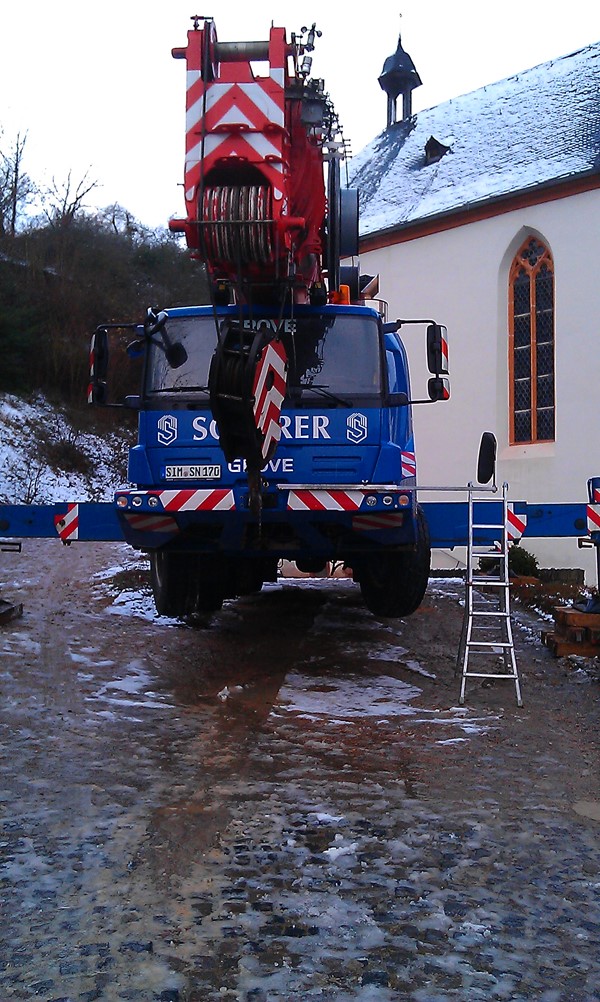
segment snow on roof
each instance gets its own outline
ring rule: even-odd
[[[571,54],[543,64],[417,114],[384,130],[350,162],[350,183],[360,190],[360,236],[405,226],[547,184],[574,178],[600,169],[600,41]],[[425,147],[431,137],[450,149],[434,162],[427,163]]]

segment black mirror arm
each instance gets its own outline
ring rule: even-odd
[[[147,317],[144,327],[144,333],[148,340],[151,342],[156,334],[160,335],[162,342],[161,346],[164,351],[167,360],[171,368],[179,368],[186,362],[188,357],[185,349],[181,343],[171,341],[166,330],[166,322],[168,319],[168,313],[164,311],[157,312],[151,308],[148,308]]]

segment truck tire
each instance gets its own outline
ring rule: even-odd
[[[411,614],[420,606],[426,590],[430,571],[431,553],[428,527],[422,510],[418,505],[416,515],[417,544],[414,550],[400,553],[380,551],[372,555],[360,569],[359,581],[362,595],[367,607],[372,614],[378,617],[400,618]]]
[[[202,558],[194,554],[182,553],[161,549],[150,554],[151,582],[156,609],[159,614],[181,619],[199,612],[214,612],[221,608],[224,597],[218,581],[214,581],[210,567],[205,566]]]
[[[233,566],[232,574],[234,582],[233,589],[236,596],[245,596],[259,593],[263,587],[264,579],[262,563],[256,559],[245,560],[239,559]]]
[[[225,597],[231,597],[231,592],[227,585],[229,570],[223,560],[213,555],[197,555],[192,557],[194,565],[191,577],[191,596],[193,606],[189,614],[211,613],[221,609]]]
[[[185,615],[185,611],[188,586],[183,564],[184,554],[174,553],[167,550],[158,550],[150,554],[151,582],[155,605],[158,614],[173,617],[178,617]]]

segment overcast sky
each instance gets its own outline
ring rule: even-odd
[[[7,147],[17,131],[28,133],[25,168],[39,183],[63,182],[70,170],[76,182],[86,173],[100,183],[90,200],[100,206],[118,201],[149,227],[164,226],[170,216],[184,214],[182,192],[185,97],[185,62],[171,59],[170,48],[185,45],[191,14],[213,15],[220,41],[267,39],[271,21],[291,32],[315,21],[323,34],[314,53],[313,75],[323,77],[355,153],[386,126],[386,99],[377,82],[385,58],[395,51],[399,30],[424,84],[413,95],[413,110],[418,111],[600,40],[600,0],[573,0],[552,12],[550,5],[512,0],[492,4],[479,0],[405,0],[365,5],[363,15],[351,13],[349,3],[233,0],[194,9],[187,0],[150,3],[146,0],[103,0],[97,4],[78,0],[16,0],[3,4],[0,19],[3,43],[0,64],[0,126],[4,132],[2,145]]]

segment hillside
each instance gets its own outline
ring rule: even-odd
[[[134,430],[113,425],[104,430],[87,428],[86,415],[54,406],[42,394],[26,399],[9,394],[0,394],[0,503],[43,503],[55,501],[91,501],[110,500],[114,488],[125,482],[127,451]]]

